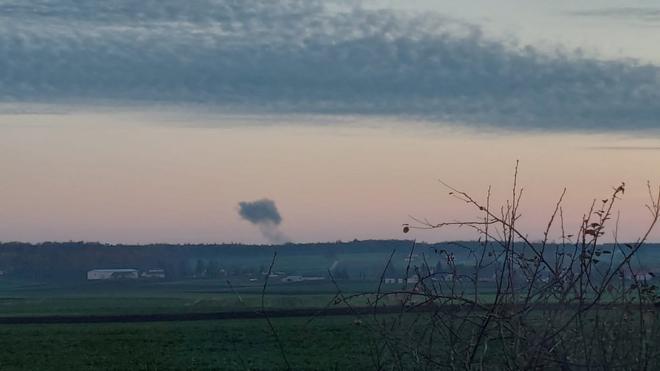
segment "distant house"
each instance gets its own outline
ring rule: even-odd
[[[307,277],[298,275],[291,275],[285,277],[280,280],[283,282],[289,283],[292,282],[313,281],[318,281],[326,279],[324,277],[310,276]]]
[[[87,272],[87,280],[119,280],[134,279],[138,279],[138,271],[135,269],[95,269]]]
[[[637,271],[639,272],[634,272],[633,276],[635,280],[644,282],[653,280],[655,276],[655,274],[651,272],[645,271]]]
[[[301,282],[305,279],[301,276],[297,275],[290,275],[292,276],[287,276],[282,278],[281,281],[284,282]]]
[[[408,263],[409,262],[415,261],[416,259],[419,255],[417,254],[412,254],[412,255],[405,257],[403,260]]]
[[[454,275],[452,273],[442,272],[440,273],[436,273],[434,276],[433,280],[438,281],[451,281],[454,279]]]
[[[417,276],[413,276],[406,279],[404,278],[384,278],[384,283],[387,284],[393,284],[400,283],[398,284],[410,283],[414,284],[418,282],[419,282],[419,278]]]
[[[142,272],[140,276],[143,278],[152,279],[165,279],[165,271],[162,269],[149,269],[146,271]]]

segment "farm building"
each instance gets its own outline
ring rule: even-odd
[[[146,271],[142,272],[140,276],[143,278],[150,279],[165,279],[165,271],[162,269],[149,269]]]
[[[135,269],[95,269],[87,272],[87,280],[111,280],[134,279],[138,279],[138,271]]]
[[[641,281],[645,282],[653,280],[655,276],[655,274],[651,272],[645,271],[638,271],[633,273],[631,279],[633,279],[637,281]]]
[[[282,282],[301,282],[304,280],[302,276],[296,275],[292,276],[287,276],[281,279]]]
[[[324,277],[312,276],[305,276],[295,275],[291,275],[285,277],[280,280],[283,282],[288,282],[286,283],[292,282],[313,281],[320,281],[325,279]]]
[[[402,278],[384,278],[384,283],[387,284],[393,284],[400,283],[398,284],[409,283],[417,283],[419,280],[418,276],[413,276],[406,279]]]

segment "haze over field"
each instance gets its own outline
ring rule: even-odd
[[[440,222],[477,215],[449,197],[438,179],[481,196],[491,184],[496,202],[508,198],[514,163],[520,159],[520,182],[525,188],[521,225],[538,239],[564,186],[568,188],[565,213],[568,227],[575,227],[593,198],[605,197],[624,180],[628,186],[622,204],[622,238],[634,238],[644,229],[647,180],[659,184],[660,51],[655,47],[660,39],[658,10],[644,1],[628,2],[625,8],[611,1],[556,2],[542,4],[505,0],[495,10],[484,2],[404,1],[162,1],[7,1],[0,3],[0,135],[0,239],[6,241],[83,240],[117,242],[301,242],[403,237],[400,226],[412,215]],[[282,222],[254,225],[241,219],[236,205],[266,198],[275,202]],[[474,238],[473,232],[461,228],[416,235],[430,241]]]

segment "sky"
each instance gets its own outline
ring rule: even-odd
[[[490,185],[497,203],[509,196],[515,162],[520,161],[520,182],[524,187],[521,228],[538,239],[564,186],[567,190],[565,209],[567,227],[576,226],[593,199],[606,197],[624,180],[628,189],[620,205],[622,238],[636,239],[648,220],[646,183],[660,184],[660,49],[660,5],[649,1],[553,1],[436,1],[327,1],[301,0],[89,1],[0,1],[0,236],[0,241],[58,241],[79,240],[125,243],[241,242],[248,243],[329,241],[377,238],[414,238],[431,241],[477,238],[470,230],[451,228],[404,235],[400,226],[415,217],[437,222],[472,219],[479,214],[449,196],[439,179],[482,198]],[[266,224],[244,217],[244,206],[264,201],[273,218]]]

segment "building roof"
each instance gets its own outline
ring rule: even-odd
[[[93,269],[88,272],[135,272],[138,270],[134,269]]]

